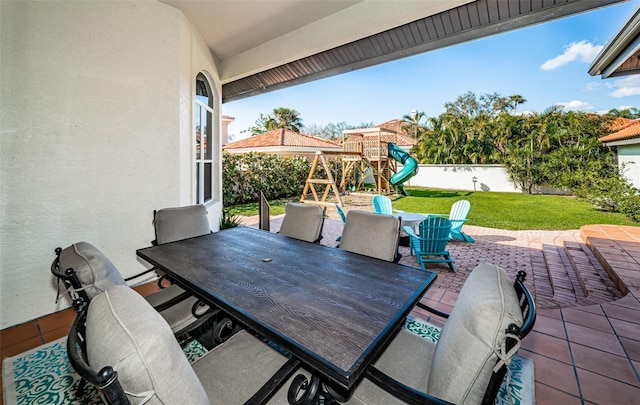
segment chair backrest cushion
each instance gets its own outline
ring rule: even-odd
[[[156,240],[159,245],[176,241],[208,234],[211,232],[209,221],[207,215],[207,211],[204,205],[199,204],[182,207],[167,208],[156,211],[154,218],[154,224],[156,235]]]
[[[375,213],[382,214],[392,214],[393,212],[392,206],[392,202],[390,198],[384,195],[375,195],[372,200]]]
[[[481,403],[497,359],[496,348],[501,346],[505,338],[505,330],[511,322],[522,327],[523,320],[518,298],[512,282],[502,268],[482,262],[471,273],[463,286],[455,305],[440,335],[433,358],[426,390],[428,394],[458,404],[477,404]]]
[[[398,247],[400,222],[398,218],[390,215],[385,215],[355,210],[350,210],[347,214],[346,221],[341,238],[340,245],[341,249],[356,253],[388,261],[393,262],[396,256]]]
[[[142,297],[132,289],[122,286],[114,286],[104,293],[97,296],[90,302],[86,324],[86,340],[88,361],[91,367],[97,370],[111,365],[118,374],[118,379],[132,404],[209,404],[209,400],[201,383],[178,344],[168,324]]]
[[[83,241],[74,244],[62,250],[59,257],[59,269],[62,277],[68,268],[73,268],[90,301],[98,294],[107,290],[114,285],[126,285],[125,281],[113,263],[100,251],[92,245]]]
[[[324,212],[323,208],[317,205],[294,203],[287,203],[285,207],[285,215],[283,219],[279,233],[283,234],[290,237],[310,242],[315,242],[320,239],[324,220]]]
[[[429,217],[420,223],[419,228],[420,244],[419,248],[420,252],[437,254],[445,251],[449,240],[449,235],[451,227],[451,221],[442,217]]]

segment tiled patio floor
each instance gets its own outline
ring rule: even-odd
[[[452,242],[448,245],[458,271],[452,274],[446,265],[434,265],[432,269],[439,273],[434,285],[423,298],[423,302],[448,312],[454,305],[459,291],[468,274],[479,262],[486,261],[502,266],[513,278],[517,270],[525,270],[528,275],[527,284],[536,298],[538,317],[533,331],[523,342],[520,354],[535,361],[536,404],[640,404],[640,279],[640,227],[626,227],[599,225],[584,226],[580,231],[508,231],[469,226],[463,229],[475,239],[475,243]],[[328,209],[321,243],[331,246],[339,244],[334,240],[342,231],[342,222]],[[416,258],[409,256],[407,247],[401,247],[402,259],[400,263],[418,267]],[[413,316],[441,325],[442,321],[416,310]],[[282,216],[271,220],[271,232],[278,231]],[[257,220],[247,220],[247,225],[254,225]]]
[[[539,311],[535,328],[523,343],[520,354],[535,361],[536,404],[640,404],[640,227],[625,227],[601,225],[590,225],[576,231],[508,231],[468,226],[463,229],[476,239],[475,243],[452,242],[449,246],[458,271],[454,274],[445,266],[436,265],[432,268],[439,274],[435,284],[422,300],[448,312],[453,307],[460,289],[470,271],[481,261],[494,263],[506,269],[512,277],[521,268],[529,275],[526,283],[535,295]],[[0,332],[1,358],[13,355],[66,335],[74,315],[69,309]],[[341,232],[342,226],[335,212],[328,210],[330,218],[325,221],[322,244],[337,246],[335,239]],[[415,258],[409,256],[407,248],[401,247],[402,264],[417,266]],[[438,324],[443,323],[415,310],[413,316]],[[277,231],[282,217],[273,217],[271,231]],[[257,226],[257,218],[246,220],[245,225]]]

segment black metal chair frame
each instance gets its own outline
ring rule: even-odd
[[[385,374],[371,365],[365,372],[365,377],[395,397],[411,405],[419,405],[430,404],[441,405],[450,403],[411,388]],[[534,299],[524,284],[526,276],[525,271],[519,271],[514,285],[523,315],[523,326],[519,327],[514,324],[510,324],[505,331],[510,335],[516,335],[518,339],[507,336],[506,341],[506,348],[508,352],[532,330],[536,319],[536,311]],[[507,366],[503,364],[498,370],[493,372],[482,401],[482,405],[490,405],[494,404],[501,385],[507,372]],[[443,318],[448,318],[449,314],[428,306],[419,302],[417,306]]]
[[[84,299],[80,298],[74,299],[73,306],[77,313],[68,335],[67,344],[67,354],[72,368],[77,372],[81,379],[76,395],[80,399],[84,394],[85,381],[96,387],[108,405],[131,405],[118,379],[118,373],[110,366],[106,366],[99,370],[95,370],[88,364],[85,333],[88,305]],[[251,405],[261,405],[266,403],[275,393],[291,376],[295,371],[299,369],[301,364],[297,358],[291,358],[245,403]]]

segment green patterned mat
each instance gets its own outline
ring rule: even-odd
[[[90,405],[103,403],[93,387],[87,386],[84,398],[76,398],[75,393],[80,379],[71,368],[66,355],[66,337],[12,357],[4,358],[2,366],[4,405],[47,404]],[[534,405],[534,394],[533,361],[516,355],[511,364],[511,381],[510,390],[515,405]],[[434,326],[408,317],[404,328],[435,343],[440,335],[440,329]],[[192,362],[204,355],[207,350],[195,340],[182,347],[186,357]],[[502,405],[509,405],[505,384],[503,384],[495,404]]]

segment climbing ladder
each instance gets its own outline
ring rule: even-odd
[[[339,205],[344,207],[344,205],[329,166],[327,162],[325,154],[321,151],[317,151],[312,164],[300,201],[302,202],[306,201],[309,190],[312,193],[315,203],[322,205],[334,205],[326,201],[330,191],[333,191]],[[326,186],[321,199],[318,196],[315,186],[315,184],[325,184]],[[320,162],[328,178],[315,177],[318,176],[317,170],[319,166]],[[326,153],[331,154],[331,152],[327,152]]]

